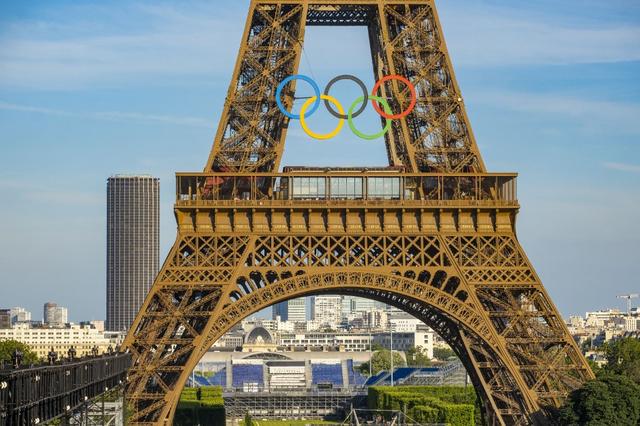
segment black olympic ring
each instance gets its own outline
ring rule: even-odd
[[[354,118],[360,115],[365,109],[369,98],[368,94],[368,90],[364,83],[358,78],[352,75],[344,74],[333,78],[326,86],[324,90],[324,95],[329,95],[329,91],[333,84],[339,81],[344,80],[350,80],[356,83],[361,89],[363,93],[364,99],[359,109],[353,113],[351,117]],[[342,119],[349,119],[348,115],[337,113],[333,108],[329,101],[325,99],[324,102],[327,109],[330,114],[337,118]]]

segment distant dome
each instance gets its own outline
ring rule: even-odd
[[[252,359],[273,360],[291,360],[291,358],[285,355],[277,353],[269,352],[262,352],[258,353],[255,353],[247,356],[242,359]]]
[[[257,326],[252,329],[245,337],[245,343],[255,345],[270,345],[274,344],[274,339],[271,333],[265,328],[261,326]]]

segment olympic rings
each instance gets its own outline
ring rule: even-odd
[[[339,133],[342,128],[344,124],[344,119],[340,118],[338,124],[335,129],[331,132],[326,134],[319,134],[314,132],[309,129],[306,123],[305,118],[305,114],[306,110],[312,102],[316,101],[317,99],[315,96],[308,99],[302,106],[300,112],[300,123],[303,129],[307,134],[313,138],[321,140],[325,140],[334,137]],[[335,104],[340,114],[344,114],[344,111],[340,103],[334,98],[330,96],[322,94],[321,97],[326,102],[330,102]]]
[[[323,95],[314,80],[305,75],[298,74],[287,77],[279,83],[275,94],[277,105],[283,114],[291,119],[299,119],[302,127],[306,134],[313,138],[324,140],[334,137],[340,132],[346,119],[352,132],[357,136],[363,139],[370,140],[378,138],[386,134],[391,127],[391,120],[404,118],[413,111],[417,100],[416,89],[407,78],[395,74],[382,77],[374,86],[372,93],[368,94],[365,84],[355,76],[346,74],[335,77],[326,85]],[[303,80],[310,84],[315,94],[304,102],[299,114],[294,114],[286,110],[281,99],[282,90],[291,80]],[[409,89],[411,96],[410,102],[405,110],[397,114],[393,114],[387,100],[376,95],[382,84],[390,80],[397,80],[405,84]],[[363,95],[355,100],[345,116],[342,106],[337,99],[328,94],[332,86],[337,82],[343,80],[350,80],[354,82],[361,88]],[[356,129],[352,120],[363,112],[369,100],[378,114],[386,120],[384,128],[376,134],[365,134]],[[339,119],[338,124],[334,130],[325,134],[316,133],[310,130],[305,119],[314,114],[323,99],[325,106],[330,114]],[[354,113],[354,110],[360,102],[361,106]],[[332,103],[338,111],[333,108]],[[381,109],[380,104],[384,110]]]
[[[360,96],[362,97],[357,98],[351,106],[348,112],[348,124],[352,132],[359,137],[366,140],[373,140],[378,138],[382,136],[387,133],[391,126],[392,120],[387,118],[386,123],[383,129],[379,133],[370,135],[365,134],[356,129],[353,123],[353,117],[352,112],[357,103],[362,102],[362,104],[366,106],[367,100],[364,96]],[[371,95],[369,95],[368,98],[376,101],[382,103],[386,113],[391,115],[391,110],[387,102],[383,98]]]
[[[400,81],[407,85],[410,90],[411,94],[411,101],[409,105],[406,110],[401,113],[393,115],[386,114],[382,112],[376,102],[372,102],[374,108],[378,114],[385,118],[390,119],[399,119],[404,117],[408,115],[413,109],[415,105],[417,98],[415,88],[410,82],[409,80],[404,77],[397,75],[388,75],[379,80],[374,86],[372,91],[372,95],[375,95],[379,88],[382,83],[386,81],[395,79]]]

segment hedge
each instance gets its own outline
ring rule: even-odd
[[[433,423],[445,423],[455,426],[473,426],[477,423],[481,424],[481,416],[476,417],[477,411],[475,406],[478,402],[474,388],[469,388],[449,386],[401,386],[399,387],[369,387],[368,400],[369,408],[375,409],[401,411],[416,422]]]
[[[184,426],[198,424],[204,425],[221,426],[225,426],[225,413],[221,387],[200,387],[201,395],[201,400],[197,399],[198,388],[185,388],[182,393],[176,412],[174,420],[174,425],[179,426]]]
[[[413,414],[412,419],[417,422],[422,423],[439,423],[440,414],[439,409],[433,407],[427,406],[416,406],[413,410]]]

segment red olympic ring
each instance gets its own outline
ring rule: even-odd
[[[405,117],[412,111],[415,106],[417,99],[415,88],[408,79],[399,75],[387,75],[377,81],[372,91],[372,95],[375,96],[381,85],[385,81],[394,79],[403,82],[409,89],[411,93],[411,101],[409,105],[406,110],[398,114],[393,115],[387,114],[381,109],[377,102],[373,98],[371,101],[374,108],[379,115],[387,119],[399,119]]]

